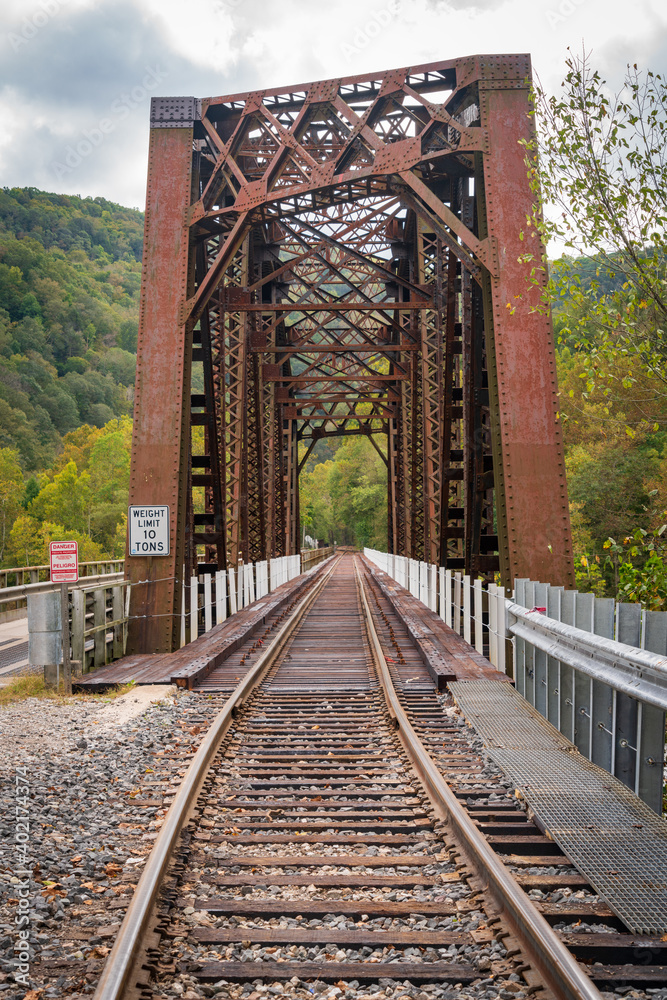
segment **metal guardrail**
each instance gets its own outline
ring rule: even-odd
[[[634,698],[667,711],[667,657],[595,635],[546,617],[542,612],[530,610],[508,601],[507,607],[509,632],[561,663],[585,674],[595,681],[605,684]]]
[[[665,752],[665,711],[667,707],[667,613],[643,610],[640,604],[616,603],[613,598],[602,598],[524,579],[515,580],[514,602],[508,602],[507,625],[514,644],[514,674],[517,690],[589,760],[613,774],[660,815],[663,808],[663,764]]]
[[[10,588],[50,582],[50,565],[37,565],[22,567],[0,568],[0,603],[2,603],[1,595],[6,590]],[[106,559],[78,563],[80,577],[94,577],[116,573],[123,574],[125,559]]]
[[[22,599],[27,599],[30,595],[56,592],[60,592],[60,584],[45,581],[38,583],[21,585],[0,590],[0,603],[12,603]],[[76,584],[70,584],[70,588],[88,587],[89,588],[122,581],[125,575],[121,572],[80,578]]]
[[[653,612],[628,604],[523,579],[516,580],[513,598],[506,598],[504,588],[476,579],[411,559],[367,549],[366,556],[432,610],[479,651],[486,654],[496,668],[513,676],[517,690],[589,760],[606,770],[631,789],[657,813],[662,815],[667,698],[667,612]]]
[[[663,763],[665,748],[665,712],[667,708],[667,658],[557,621],[508,601],[508,630],[515,638],[515,673],[519,692],[591,761],[613,774],[660,815],[663,807]]]

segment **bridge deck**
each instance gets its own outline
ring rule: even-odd
[[[128,656],[76,680],[73,686],[76,691],[97,691],[131,681],[141,685],[175,683],[188,688],[203,684],[209,678],[208,687],[232,691],[247,669],[244,656],[237,652],[246,639],[258,633],[298,597],[302,589],[312,577],[303,575],[283,585],[268,596],[255,602],[176,652],[168,654],[149,654]],[[443,689],[447,681],[479,679],[506,682],[510,679],[497,670],[449,627],[440,618],[384,573],[367,561],[368,568],[383,592],[388,598],[416,646],[419,655],[439,690]]]

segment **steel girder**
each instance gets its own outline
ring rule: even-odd
[[[128,559],[137,619],[129,630],[132,651],[158,652],[175,646],[182,577],[299,550],[298,472],[318,439],[336,434],[368,434],[388,466],[388,549],[477,575],[500,571],[506,585],[516,575],[572,583],[572,559],[550,317],[537,308],[540,291],[528,283],[519,234],[532,203],[519,140],[528,137],[529,56],[473,57],[349,78],[208,99],[157,98],[152,101],[145,244],[130,503],[172,504],[171,556]]]

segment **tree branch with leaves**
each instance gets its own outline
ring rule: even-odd
[[[623,360],[625,389],[637,375],[637,364],[667,392],[667,85],[662,75],[629,66],[621,90],[613,93],[585,53],[569,58],[560,96],[548,95],[539,84],[533,91],[533,108],[536,124],[535,139],[525,142],[529,176],[536,198],[535,210],[526,223],[542,234],[545,245],[560,245],[567,253],[550,268],[545,258],[540,264],[548,273],[544,305],[569,300],[567,323],[561,327],[561,336],[586,348],[591,354],[590,380],[606,379],[604,359]],[[528,251],[524,258],[535,263],[535,280],[540,279],[540,265]],[[602,387],[606,395],[614,389],[612,384]],[[582,269],[582,258],[592,265]]]

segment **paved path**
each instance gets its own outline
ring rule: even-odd
[[[14,675],[27,672],[28,664],[28,619],[25,617],[14,621],[0,622],[0,683],[9,679]]]

